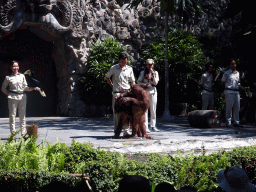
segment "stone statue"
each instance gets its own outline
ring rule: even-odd
[[[70,27],[72,19],[72,8],[70,4],[67,0],[65,1],[59,1],[57,4],[57,0],[51,0],[47,3],[38,3],[37,5],[39,9],[39,21],[43,23],[47,23],[51,25],[52,27],[58,31],[62,32],[63,31],[67,31],[71,30]],[[63,26],[58,22],[54,13],[55,10],[60,10],[62,13],[64,17],[63,20],[67,21],[68,26],[66,27]]]
[[[74,48],[72,45],[68,45],[73,51],[77,59],[78,59],[83,63],[85,63],[87,61],[88,51],[89,53],[89,48],[87,48],[86,43],[86,39],[84,38],[83,37],[80,45],[80,48],[78,49]]]
[[[7,33],[15,30],[19,28],[23,21],[23,11],[20,9],[17,10],[17,1],[15,0],[8,0],[8,1],[5,5],[1,6],[1,16],[3,21],[3,25],[0,24],[0,36],[2,36],[1,33]],[[16,8],[17,13],[14,15],[13,16],[11,21],[9,21],[8,17],[12,10],[15,10]]]
[[[0,33],[8,33],[14,31],[19,28],[24,21],[31,22],[39,22],[48,24],[55,29],[60,32],[67,31],[71,30],[70,25],[71,27],[72,18],[73,16],[71,4],[68,0],[64,0],[60,1],[54,0],[46,1],[46,2],[38,0],[30,1],[32,0],[26,0],[25,2],[20,0],[8,0],[1,8],[1,16],[3,21],[0,25]],[[55,15],[63,15],[63,18],[59,18],[64,22],[60,24]],[[10,15],[14,13],[16,15]],[[11,17],[11,20],[7,19]]]

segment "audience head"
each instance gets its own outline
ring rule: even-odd
[[[41,192],[54,192],[58,191],[65,192],[72,192],[72,187],[64,182],[60,181],[54,181],[50,183],[49,184],[42,187],[40,191]]]
[[[174,192],[175,190],[174,186],[169,183],[165,182],[161,182],[163,183],[159,183],[156,187],[154,191],[155,192]]]
[[[121,181],[119,187],[118,192],[151,192],[151,189],[150,184],[148,179],[142,176],[133,175],[135,176],[127,175],[129,176],[124,176],[124,177]]]
[[[86,182],[82,181],[84,182],[80,182],[74,189],[75,192],[93,192],[93,189],[92,191],[91,187],[87,181]]]
[[[217,176],[218,182],[220,187],[227,192],[246,192],[244,191],[250,192],[254,192],[256,188],[253,184],[249,182],[249,179],[245,171],[241,168],[237,166],[231,166],[233,167],[228,167],[224,170],[220,170]]]
[[[196,191],[194,192],[198,191],[193,187],[191,186],[183,186],[185,187],[181,187],[180,190],[185,190]]]

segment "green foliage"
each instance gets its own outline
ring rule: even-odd
[[[0,184],[4,183],[15,187],[16,191],[38,191],[44,185],[54,180],[61,180],[73,186],[77,184],[78,180],[68,174],[79,173],[83,173],[90,178],[90,183],[94,191],[111,192],[117,191],[120,180],[126,175],[142,175],[149,179],[153,190],[158,183],[164,182],[168,182],[175,186],[176,190],[183,186],[189,185],[194,187],[199,191],[207,191],[212,192],[216,191],[218,185],[216,176],[220,170],[230,166],[236,165],[241,167],[241,165],[246,166],[248,170],[255,170],[256,147],[254,146],[234,149],[229,152],[223,151],[210,155],[195,156],[193,151],[184,157],[178,149],[178,155],[174,157],[164,154],[159,154],[155,153],[149,154],[140,154],[146,156],[146,160],[144,163],[128,159],[125,154],[119,153],[113,153],[93,148],[90,143],[81,144],[73,140],[70,147],[58,142],[53,145],[48,144],[45,146],[41,144],[36,145],[36,140],[29,139],[24,139],[8,141],[0,144]],[[246,161],[242,161],[242,156]]]
[[[188,102],[190,98],[198,98],[193,101],[194,102],[200,98],[200,91],[199,86],[200,78],[205,69],[203,68],[207,63],[206,58],[201,49],[197,38],[188,32],[173,29],[169,34],[168,41],[168,56],[169,64],[170,92],[176,92],[170,95],[170,101],[174,101],[173,100],[172,96],[176,95],[176,99],[182,98],[184,100],[188,100],[185,102]],[[156,42],[151,44],[143,50],[143,58],[153,58],[155,62],[155,68],[159,71],[160,77],[164,77],[165,50],[164,48],[165,44],[163,39]],[[195,93],[192,97],[192,93]]]
[[[219,93],[214,93],[214,97],[216,101],[215,102],[215,109],[219,111],[220,112],[226,111],[225,110],[226,104],[225,98],[225,94],[223,93],[217,94]]]
[[[41,187],[48,184],[52,181],[61,181],[66,183],[73,187],[74,187],[79,183],[81,179],[80,178],[76,178],[69,174],[65,173],[60,173],[40,172],[31,170],[29,171],[20,171],[14,170],[16,171],[10,171],[0,170],[0,185],[4,184],[10,187],[15,191],[23,191],[32,192],[39,191]]]
[[[118,64],[118,57],[120,53],[124,51],[124,47],[120,44],[114,39],[107,38],[100,42],[96,42],[90,47],[90,51],[88,57],[87,67],[87,71],[84,76],[80,77],[79,81],[81,82],[81,88],[86,102],[90,103],[92,102],[96,104],[102,104],[111,103],[111,96],[109,99],[110,92],[110,88],[106,80],[105,81],[105,76],[108,71],[112,65]],[[106,95],[108,99],[103,99]]]

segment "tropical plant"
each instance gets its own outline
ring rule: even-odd
[[[192,0],[157,0],[155,1],[160,2],[160,7],[161,12],[165,14],[165,108],[164,113],[161,120],[165,120],[170,121],[171,119],[169,108],[169,75],[168,71],[169,67],[168,68],[169,63],[168,58],[168,28],[169,30],[168,21],[169,15],[172,15],[171,16],[175,14],[179,16],[182,20],[184,15],[188,16],[184,19],[186,19],[190,17],[196,18],[201,14],[202,10],[198,0],[190,1]],[[137,8],[139,4],[143,2],[145,0],[134,0],[130,3],[129,7],[135,7]]]
[[[118,63],[118,56],[120,52],[124,51],[124,46],[118,43],[115,39],[111,39],[107,37],[107,38],[102,41],[98,41],[93,44],[90,48],[90,53],[89,51],[87,66],[87,70],[86,74],[79,78],[80,86],[84,99],[87,103],[102,104],[107,104],[111,105],[112,97],[110,93],[110,88],[105,79],[105,76],[111,66]]]
[[[207,63],[206,58],[200,47],[200,44],[195,36],[190,33],[186,31],[178,30],[174,29],[169,33],[168,42],[168,48],[169,46],[168,57],[170,64],[167,66],[171,69],[169,71],[170,81],[168,82],[170,85],[170,89],[168,92],[176,93],[171,95],[170,101],[174,102],[185,103],[192,103],[197,105],[196,101],[200,100],[200,94],[199,83],[201,75],[204,71],[204,67]],[[163,39],[159,39],[157,42],[152,43],[144,49],[143,54],[143,58],[153,58],[155,61],[155,67],[159,72],[161,78],[166,71],[165,68],[165,58],[164,49],[165,43]],[[159,89],[159,93],[163,92]],[[161,87],[158,88],[161,89]]]
[[[241,35],[244,34],[248,34],[252,33],[255,34],[256,30],[255,26],[256,22],[256,20],[254,10],[253,1],[247,0],[244,1],[240,0],[236,0],[234,1],[230,1],[226,10],[223,15],[223,18],[227,19],[228,18],[232,18],[241,13],[241,17],[240,21],[236,23],[234,27],[236,32],[237,32]]]
[[[178,190],[180,187],[188,185],[195,187],[197,191],[204,191],[215,192],[218,186],[217,177],[218,172],[228,166],[242,166],[248,174],[250,180],[255,183],[255,178],[254,174],[255,170],[256,147],[254,146],[233,149],[227,152],[221,151],[207,156],[203,150],[202,155],[197,156],[192,152],[186,155],[182,154],[178,149],[178,155],[173,157],[170,155],[153,153],[147,154],[136,154],[147,158],[142,162],[128,159],[126,154],[109,152],[93,148],[90,143],[84,143],[82,144],[72,140],[71,146],[58,142],[53,145],[48,144],[47,147],[41,144],[37,145],[36,142],[30,137],[26,140],[11,140],[4,143],[0,143],[0,185],[14,186],[15,191],[39,191],[41,187],[54,180],[63,181],[67,183],[73,187],[77,185],[80,179],[76,179],[70,174],[75,173],[83,173],[90,178],[90,184],[94,191],[111,192],[117,191],[120,180],[126,175],[141,175],[146,177],[150,182],[152,188],[162,182],[169,182]]]

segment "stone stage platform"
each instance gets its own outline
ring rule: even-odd
[[[157,119],[157,127],[161,132],[151,132],[150,134],[154,139],[145,139],[137,138],[125,139],[121,137],[120,139],[112,139],[113,133],[113,117],[93,118],[53,117],[27,117],[27,125],[35,124],[39,125],[39,136],[38,143],[48,141],[51,145],[58,141],[70,145],[73,138],[74,139],[79,142],[90,142],[94,147],[113,152],[118,152],[130,154],[139,153],[167,153],[171,155],[177,155],[177,146],[183,154],[186,154],[193,150],[198,156],[205,149],[207,154],[215,152],[219,150],[229,150],[237,147],[255,145],[256,143],[256,124],[244,124],[244,128],[227,128],[223,126],[219,128],[191,128],[186,118],[176,118],[170,122],[161,121],[160,119]],[[9,126],[9,118],[0,118],[0,134],[1,142],[6,142],[7,138],[10,133]],[[19,119],[16,117],[16,127],[19,127]]]

